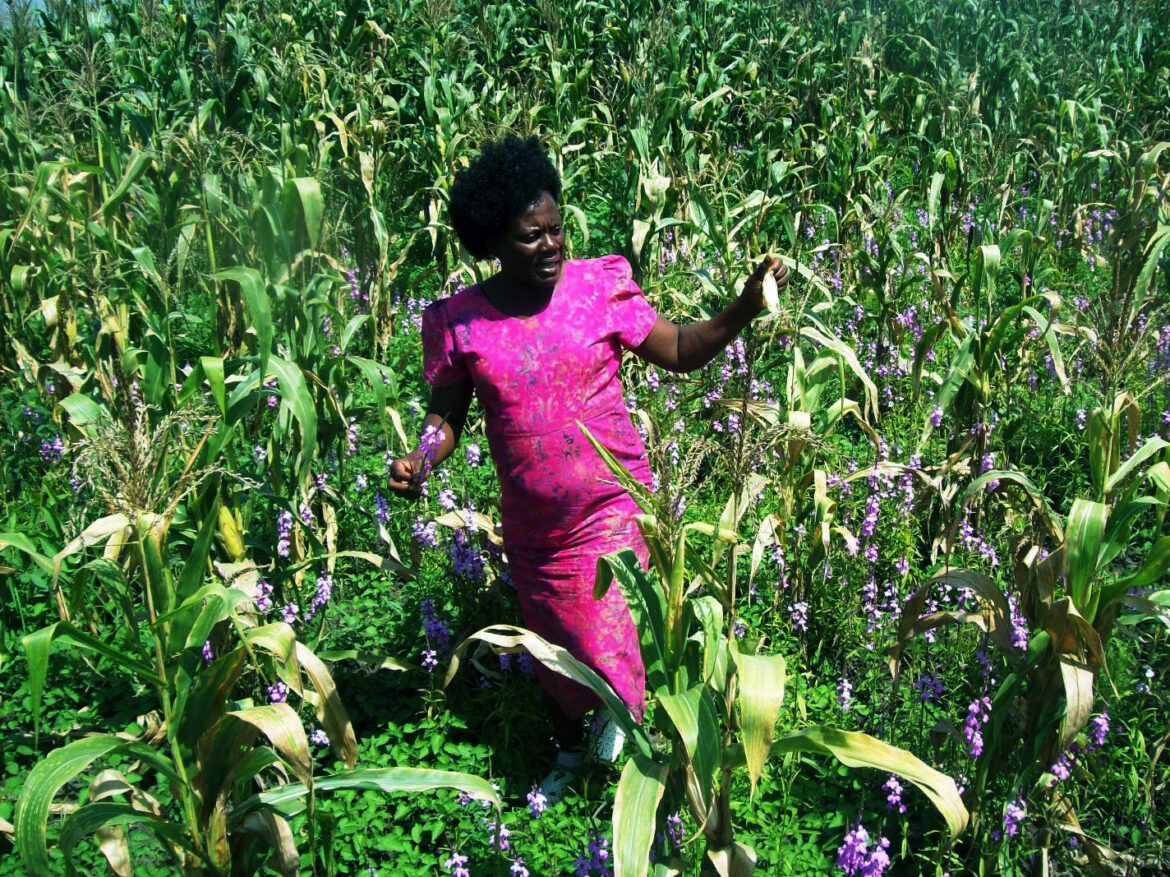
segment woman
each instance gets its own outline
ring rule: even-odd
[[[611,474],[576,425],[579,421],[643,483],[652,480],[645,449],[625,410],[618,372],[623,346],[651,364],[676,372],[697,370],[722,351],[763,308],[762,279],[771,270],[780,289],[788,282],[786,266],[769,256],[757,266],[738,298],[711,320],[681,327],[656,315],[633,280],[628,263],[619,256],[566,262],[564,229],[557,203],[562,183],[536,138],[509,137],[486,145],[475,161],[457,175],[450,196],[451,221],[462,244],[476,259],[498,258],[499,271],[484,282],[428,306],[423,319],[424,373],[432,388],[424,424],[424,446],[392,463],[389,488],[403,496],[418,497],[424,475],[454,452],[474,393],[485,410],[487,434],[500,485],[504,545],[526,627],[564,648],[606,678],[637,718],[642,719],[645,680],[636,631],[619,588],[611,588],[601,602],[591,596],[598,557],[631,547],[645,565],[649,556],[633,519],[638,507],[612,480]],[[551,700],[562,765],[579,764],[583,714],[598,703],[591,691],[541,667],[537,673]]]

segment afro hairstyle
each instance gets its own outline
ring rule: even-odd
[[[561,181],[555,167],[534,135],[525,139],[510,134],[502,139],[484,144],[479,155],[468,166],[457,173],[450,192],[450,217],[458,238],[471,255],[478,259],[486,259],[509,224],[546,191],[557,201],[561,191]]]

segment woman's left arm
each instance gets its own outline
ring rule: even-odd
[[[765,308],[762,289],[764,276],[771,271],[779,289],[783,289],[788,283],[787,267],[779,260],[767,255],[759,264],[745,283],[742,294],[717,315],[706,321],[679,326],[659,316],[646,339],[633,352],[644,360],[672,372],[690,372],[701,368],[728,346],[747,324]]]

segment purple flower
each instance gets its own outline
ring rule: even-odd
[[[295,623],[298,617],[299,607],[294,603],[290,602],[281,608],[282,617],[285,623],[290,624]]]
[[[897,777],[891,774],[883,786],[883,791],[887,792],[887,810],[895,810],[901,814],[905,814],[907,809],[902,800],[903,789]]]
[[[903,556],[895,563],[895,568],[899,575],[904,576],[908,574],[910,565],[907,557]]]
[[[319,728],[315,728],[310,733],[308,739],[311,744],[318,747],[326,747],[330,745],[330,741],[328,736],[324,730]]]
[[[930,421],[933,428],[939,428],[941,425],[943,417],[943,409],[939,406],[936,405],[932,411],[930,417]]]
[[[1110,728],[1109,718],[1107,712],[1103,712],[1089,720],[1089,740],[1087,748],[1090,750],[1102,746]]]
[[[1019,825],[1026,816],[1026,806],[1022,798],[1018,798],[1014,801],[1008,802],[1005,807],[1003,819],[1004,833],[1009,837],[1013,837],[1018,833]]]
[[[424,649],[422,652],[421,667],[429,673],[433,672],[438,667],[437,652],[433,649]]]
[[[867,860],[869,838],[866,829],[859,823],[846,834],[843,844],[838,848],[837,866],[847,875],[859,875]]]
[[[837,688],[837,697],[839,706],[842,711],[848,711],[851,707],[851,701],[852,685],[846,676],[840,676]]]
[[[457,505],[457,500],[453,491],[448,488],[444,488],[439,493],[437,497],[439,503],[443,510],[448,512],[456,510]]]
[[[332,578],[326,569],[322,569],[317,578],[317,588],[314,597],[306,614],[306,620],[311,620],[315,615],[318,610],[328,602],[331,596],[333,584]]]
[[[366,473],[359,473],[355,478],[355,482],[354,486],[355,492],[363,492],[368,486],[368,479]]]
[[[277,554],[282,557],[289,557],[291,550],[291,543],[290,539],[293,525],[293,515],[287,510],[281,510],[277,516]]]
[[[453,851],[451,856],[443,863],[450,877],[470,877],[470,872],[465,866],[469,858]]]
[[[802,601],[793,603],[788,607],[791,614],[793,627],[796,631],[805,632],[808,630],[808,606],[807,602]]]
[[[509,873],[515,877],[529,877],[529,871],[525,866],[522,858],[518,856],[511,866]]]
[[[419,517],[412,526],[413,535],[416,541],[423,549],[435,548],[438,544],[437,524],[433,521],[429,522],[425,522]]]
[[[972,702],[969,706],[968,713],[964,723],[963,736],[969,745],[971,758],[978,758],[984,751],[982,728],[990,719],[991,703],[990,698],[985,696]]]
[[[533,785],[532,789],[527,796],[527,802],[531,816],[535,819],[540,817],[548,806],[548,800],[537,785]]]
[[[426,426],[420,439],[419,448],[423,453],[423,477],[425,478],[432,470],[436,453],[442,442],[442,430],[433,424]]]
[[[384,524],[388,523],[390,517],[388,500],[380,493],[376,493],[374,498],[375,516],[379,523]]]
[[[917,680],[914,684],[919,692],[915,699],[915,703],[938,703],[944,693],[944,686],[942,682],[938,677],[931,675],[925,675]]]
[[[450,646],[450,631],[448,625],[438,617],[433,602],[430,598],[424,598],[421,602],[420,606],[423,616],[425,632],[428,640],[439,652],[446,653]]]
[[[667,817],[666,822],[667,838],[672,847],[676,850],[681,848],[685,837],[684,832],[683,824],[680,811]]]
[[[311,507],[306,503],[302,502],[299,508],[299,513],[302,523],[306,526],[311,527],[315,525],[316,519]]]
[[[214,655],[210,641],[206,639],[203,645],[201,653],[204,661],[209,663],[214,660]]]
[[[258,580],[256,591],[256,597],[254,601],[257,611],[262,612],[268,612],[273,606],[273,602],[271,596],[273,588],[264,578]]]
[[[1070,753],[1065,752],[1060,755],[1055,763],[1050,767],[1049,772],[1053,774],[1053,779],[1050,785],[1054,787],[1059,783],[1070,778],[1073,762],[1073,758]]]
[[[510,849],[510,841],[511,831],[504,825],[494,820],[489,820],[485,819],[484,823],[487,827],[491,835],[491,845],[499,851],[504,851]]]
[[[477,467],[481,460],[481,450],[477,443],[472,443],[467,446],[465,453],[467,465],[471,467]]]
[[[267,695],[270,703],[284,703],[287,699],[287,686],[282,682],[279,681],[267,687]]]

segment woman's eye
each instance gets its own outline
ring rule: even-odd
[[[556,224],[551,230],[551,234],[555,237],[560,236],[562,232],[562,226]]]

